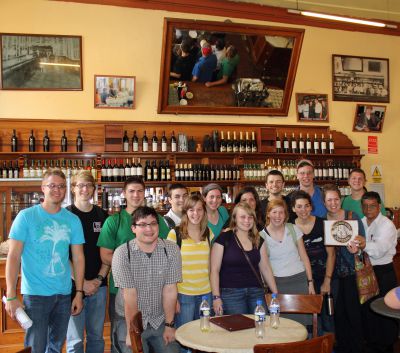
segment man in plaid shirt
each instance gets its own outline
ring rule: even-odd
[[[167,240],[159,239],[159,227],[157,214],[153,208],[147,207],[139,207],[132,216],[132,231],[136,234],[136,238],[118,247],[114,253],[112,261],[112,269],[116,287],[120,288],[116,300],[116,312],[120,315],[125,317],[127,325],[126,344],[130,348],[129,324],[137,310],[142,312],[144,332],[142,334],[144,353],[149,353],[150,346],[154,352],[161,353],[179,352],[179,345],[175,340],[174,317],[177,299],[177,282],[182,281],[181,257],[179,247],[175,244]],[[118,340],[125,339],[119,335]]]

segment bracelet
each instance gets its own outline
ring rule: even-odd
[[[221,297],[217,295],[213,295],[213,300],[221,299]]]
[[[313,283],[313,279],[309,279],[311,280],[307,280],[308,284]]]
[[[6,299],[7,302],[13,301],[17,299],[17,296],[13,296],[15,297],[7,298]]]

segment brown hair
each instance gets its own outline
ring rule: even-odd
[[[270,220],[268,215],[274,208],[281,207],[284,209],[285,215],[285,223],[287,223],[289,216],[287,205],[285,201],[280,199],[274,199],[269,202],[266,211],[266,225],[268,225],[270,224]]]
[[[95,180],[93,176],[89,170],[79,170],[76,174],[72,176],[71,180],[71,184],[74,188],[77,184],[78,180],[82,180],[86,182],[90,183],[94,186],[93,187],[95,186]],[[75,197],[75,193],[71,188],[71,191],[74,195]],[[94,194],[94,190],[93,188],[93,192]]]
[[[323,186],[322,192],[323,202],[325,202],[327,192],[336,192],[340,200],[341,197],[341,194],[339,189],[336,185],[332,184],[327,184]]]
[[[181,219],[181,223],[179,227],[179,231],[182,239],[190,238],[188,231],[188,227],[189,219],[188,221],[187,211],[195,206],[199,202],[200,202],[204,212],[203,217],[200,223],[200,228],[201,238],[204,242],[210,234],[208,226],[208,220],[205,202],[204,201],[201,196],[197,194],[190,195],[185,201],[183,208],[183,215]]]
[[[65,175],[61,170],[62,169],[56,168],[48,168],[43,175],[43,180],[45,180],[51,176],[57,176],[65,180],[66,180],[66,176]]]
[[[236,220],[236,216],[239,209],[240,209],[246,212],[247,214],[252,216],[254,220],[253,225],[253,227],[249,230],[248,235],[254,247],[258,247],[260,240],[260,236],[257,227],[257,219],[255,211],[246,203],[244,202],[239,202],[234,208],[232,212],[232,214],[230,222],[230,228],[235,231],[237,225]]]

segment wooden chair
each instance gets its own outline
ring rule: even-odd
[[[254,346],[253,351],[255,353],[331,353],[333,349],[333,344],[334,338],[333,334],[328,334],[323,336],[322,336],[303,341],[297,342],[286,343],[268,344],[259,344]]]
[[[143,349],[141,335],[143,331],[142,314],[139,310],[133,317],[130,323],[130,327],[129,330],[131,341],[132,349],[133,353],[143,353]]]
[[[31,353],[32,349],[31,347],[25,347],[25,348],[16,352],[17,353]]]
[[[280,305],[280,310],[282,313],[303,314],[313,314],[313,337],[317,337],[318,326],[317,321],[317,315],[321,312],[323,299],[323,296],[319,294],[312,295],[308,294],[278,294],[278,298]],[[271,298],[271,294],[267,294],[266,297],[267,301],[267,305],[269,305]]]

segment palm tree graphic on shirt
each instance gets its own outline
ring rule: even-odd
[[[63,242],[69,242],[70,238],[69,237],[70,229],[65,225],[61,225],[52,220],[53,226],[44,226],[44,235],[40,238],[40,242],[49,241],[53,243],[51,256],[51,260],[49,264],[46,268],[44,272],[45,275],[52,277],[65,273],[65,267],[62,261],[60,254],[56,251],[56,247],[58,243]]]

